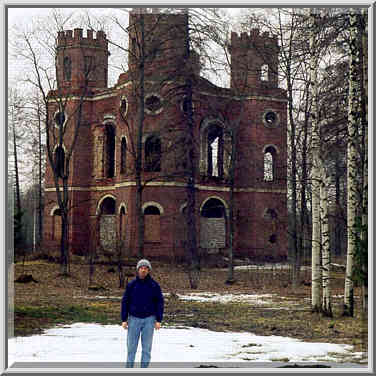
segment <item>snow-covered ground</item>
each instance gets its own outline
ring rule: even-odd
[[[225,294],[202,292],[200,293],[192,293],[185,295],[181,294],[177,294],[178,298],[182,300],[186,300],[202,302],[218,302],[222,303],[237,302],[241,302],[256,305],[267,305],[272,304],[271,298],[276,294],[263,294],[259,295],[253,294]]]
[[[152,355],[152,362],[201,362],[205,363],[212,362],[337,362],[344,361],[348,364],[361,358],[361,353],[353,353],[350,345],[319,343],[307,343],[295,339],[277,336],[257,336],[250,333],[216,332],[204,329],[183,327],[179,328],[162,327],[160,331],[155,331]],[[124,362],[126,351],[126,331],[119,325],[105,325],[81,323],[76,323],[69,326],[65,325],[47,330],[41,335],[11,338],[8,341],[8,357],[10,366],[15,362]],[[136,361],[140,361],[140,351],[137,352]]]

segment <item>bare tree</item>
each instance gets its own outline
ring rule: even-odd
[[[73,94],[71,90],[61,86],[57,76],[57,87],[55,78],[47,57],[42,55],[46,51],[50,53],[50,57],[54,62],[60,52],[56,39],[44,40],[42,35],[35,31],[30,33],[24,32],[21,37],[23,42],[22,46],[18,46],[19,55],[31,64],[33,71],[32,75],[26,81],[36,88],[40,94],[43,107],[38,102],[38,123],[44,117],[43,121],[46,134],[46,144],[48,161],[53,175],[56,193],[56,197],[62,220],[60,249],[61,271],[62,275],[69,275],[69,253],[68,230],[69,226],[68,215],[70,205],[68,183],[70,176],[70,166],[72,157],[79,135],[80,128],[82,124],[82,117],[84,98],[87,93],[89,76],[95,68],[94,66],[86,67],[83,73],[82,86],[79,91],[75,93],[78,97],[77,105],[73,105],[74,101],[69,101]],[[62,25],[56,25],[56,33],[62,29]],[[45,31],[51,32],[50,25],[45,25]],[[41,52],[41,45],[49,47]]]
[[[356,237],[356,230],[355,223],[357,214],[358,198],[357,192],[358,176],[358,155],[357,151],[358,133],[358,129],[361,129],[362,117],[362,113],[359,101],[359,86],[357,83],[360,71],[361,55],[361,41],[359,31],[360,16],[355,9],[351,9],[348,16],[349,22],[349,87],[348,110],[348,133],[347,156],[347,216],[348,238],[344,301],[343,316],[354,316],[354,291],[353,274]]]
[[[14,233],[15,239],[15,246],[16,250],[23,246],[22,222],[23,212],[21,204],[21,196],[19,164],[19,148],[20,136],[22,132],[22,118],[23,114],[24,100],[15,89],[10,89],[8,92],[8,114],[11,133],[10,138],[12,145],[13,164],[12,173],[14,180],[14,190],[15,202],[14,223],[15,229]]]
[[[317,20],[319,16],[314,9],[310,9],[309,19],[310,37],[310,50],[311,54],[310,63],[310,82],[312,102],[311,112],[312,130],[311,148],[312,152],[312,196],[312,285],[312,312],[319,312],[321,308],[320,300],[321,276],[320,247],[321,242],[320,235],[320,182],[321,178],[320,173],[320,136],[318,110],[317,105],[318,83],[318,79],[317,75],[319,58],[318,59],[317,36]]]

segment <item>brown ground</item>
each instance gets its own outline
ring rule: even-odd
[[[153,261],[153,276],[160,284],[164,293],[169,293],[173,295],[166,298],[164,321],[163,325],[177,325],[202,327],[214,330],[247,331],[262,335],[276,335],[292,337],[307,341],[351,344],[355,346],[355,351],[366,351],[367,323],[361,314],[360,292],[357,288],[355,292],[355,318],[342,317],[342,298],[336,296],[343,295],[343,273],[334,273],[332,282],[334,318],[328,318],[316,313],[311,313],[310,300],[309,271],[301,273],[307,285],[301,284],[295,292],[289,282],[288,271],[278,268],[271,270],[235,271],[236,284],[226,285],[227,270],[217,269],[202,269],[198,290],[190,290],[187,275],[182,267],[160,263]],[[70,267],[71,277],[59,276],[59,264],[39,260],[27,261],[24,266],[16,262],[14,280],[25,273],[31,275],[38,282],[14,283],[15,291],[14,329],[15,335],[26,335],[40,332],[45,328],[59,324],[80,321],[120,324],[120,299],[124,289],[119,287],[118,273],[109,272],[111,265],[95,264],[95,273],[91,287],[97,290],[89,289],[88,280],[89,266],[84,264],[84,260],[76,257]],[[273,294],[273,306],[253,305],[242,303],[202,303],[179,300],[174,294],[188,293],[213,292],[239,294]],[[130,280],[134,275],[134,265],[127,268]]]

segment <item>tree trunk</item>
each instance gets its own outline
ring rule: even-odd
[[[311,115],[312,123],[312,159],[313,157],[312,174],[312,257],[312,312],[319,312],[321,308],[320,300],[321,278],[320,251],[320,179],[320,136],[318,120],[317,101],[317,80],[318,58],[318,53],[316,43],[316,16],[311,9],[310,18],[310,25],[311,29],[310,44],[311,57],[310,62],[310,79],[312,103]]]
[[[365,131],[364,132],[364,156],[363,179],[363,202],[362,225],[363,233],[362,231],[361,237],[365,245],[368,225],[368,27],[367,18],[368,14],[367,9],[362,9],[362,15],[363,24],[362,33],[362,49],[363,83],[364,105],[364,114],[363,118]],[[362,302],[363,312],[367,314],[368,308],[368,278],[365,277],[362,284]],[[365,275],[368,271],[363,264],[363,272]]]
[[[335,206],[336,210],[335,221],[335,254],[339,257],[342,253],[342,228],[341,230],[342,224],[341,212],[340,208],[341,206],[340,195],[340,180],[339,165],[339,161],[337,157],[336,159],[336,164],[335,169],[336,167],[335,178]],[[338,134],[337,136],[337,141],[338,139]]]
[[[17,148],[16,125],[16,118],[15,109],[13,106],[12,113],[12,127],[13,143],[14,163],[15,183],[16,205],[16,215],[19,216],[21,215],[21,206],[20,189],[19,178],[18,159]]]
[[[195,183],[196,169],[196,162],[194,138],[194,124],[192,102],[192,81],[190,75],[189,71],[185,82],[186,86],[187,119],[187,148],[188,156],[187,160],[188,170],[188,178],[186,191],[187,193],[187,207],[186,211],[187,229],[187,247],[186,252],[189,264],[188,270],[191,289],[195,289],[198,288],[200,269],[200,263],[197,246],[196,225],[196,203],[195,199],[196,191]],[[189,19],[189,14],[187,9],[186,18],[187,37],[186,44],[186,66],[189,67],[190,57]]]
[[[326,178],[324,169],[322,169],[322,174],[321,195],[320,205],[321,217],[322,231],[321,235],[322,239],[322,288],[323,292],[322,299],[322,311],[323,315],[329,317],[333,317],[331,302],[330,275],[330,265],[331,261],[330,256],[330,239],[329,224],[328,201],[328,197],[329,179]]]
[[[42,137],[41,118],[40,109],[39,96],[38,98],[38,105],[37,103],[38,109],[38,143],[39,147],[38,154],[38,167],[39,171],[38,182],[38,244],[40,245],[43,240],[43,213],[42,190],[43,190],[42,183],[42,159],[43,155],[42,150]]]
[[[229,210],[229,244],[228,259],[229,257],[228,266],[228,274],[227,278],[226,283],[232,283],[235,281],[234,276],[233,252],[234,238],[234,189],[235,179],[236,157],[237,159],[236,153],[237,127],[237,123],[230,129],[231,135],[231,154],[230,156],[231,160],[229,172],[230,187]]]
[[[135,176],[136,184],[136,206],[138,242],[138,257],[142,258],[144,255],[144,217],[142,209],[142,195],[143,191],[142,180],[142,171],[143,165],[142,161],[143,157],[143,147],[142,143],[144,120],[144,105],[145,89],[144,84],[145,76],[144,78],[145,56],[145,40],[144,17],[143,13],[140,13],[139,22],[140,20],[140,47],[139,66],[137,74],[138,76],[139,91],[138,96],[139,101],[138,106],[139,111],[138,116],[136,156],[136,172]]]
[[[290,130],[291,163],[291,173],[290,177],[291,191],[291,199],[292,221],[289,233],[292,239],[292,285],[294,289],[297,288],[299,280],[300,260],[297,239],[297,187],[296,180],[297,182],[296,151],[296,129],[293,114],[293,94],[291,78],[290,64],[287,71],[287,84],[289,101],[288,102],[288,111]]]
[[[358,17],[352,8],[349,15],[349,32],[350,36],[349,47],[349,53],[350,57],[349,64],[349,93],[348,116],[348,134],[347,157],[347,226],[348,230],[347,247],[347,257],[345,286],[343,316],[354,316],[354,295],[353,272],[355,248],[355,221],[357,205],[357,152],[356,148],[357,138],[357,130],[361,116],[359,113],[357,83],[357,71],[360,57],[357,34],[358,21]]]
[[[62,223],[61,240],[60,245],[61,261],[60,259],[61,269],[61,275],[66,276],[70,275],[69,274],[68,265],[69,262],[68,257],[69,248],[68,250],[68,215],[62,211],[61,213]]]

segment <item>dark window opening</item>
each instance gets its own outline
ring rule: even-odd
[[[265,215],[266,219],[272,220],[276,220],[278,216],[277,213],[274,209],[269,209],[271,208],[267,209],[267,210]]]
[[[55,113],[55,119],[54,117],[55,122],[59,127],[64,125],[65,121],[65,113],[62,111]]]
[[[272,234],[269,238],[269,242],[273,244],[275,244],[277,242],[277,238],[276,234]]]
[[[187,97],[184,97],[181,104],[181,108],[185,115],[188,115],[189,106],[190,107],[192,112],[194,111],[194,104],[192,100],[191,99],[191,104]]]
[[[108,197],[104,199],[101,205],[101,214],[104,215],[114,215],[115,213],[115,207],[116,203],[114,199],[110,197]]]
[[[127,111],[127,108],[128,104],[126,99],[124,98],[121,100],[120,109],[123,115],[125,115]]]
[[[105,129],[106,135],[106,178],[110,178],[114,177],[115,169],[115,131],[113,126],[111,125],[106,125],[106,131]]]
[[[123,207],[121,207],[120,212],[120,226],[119,230],[120,236],[121,239],[125,239],[125,208]]]
[[[122,138],[121,145],[121,150],[120,169],[120,173],[125,173],[126,171],[126,156],[127,150],[126,139],[124,138]]]
[[[64,80],[69,81],[71,80],[72,66],[71,60],[69,57],[65,57],[63,61],[63,66]]]
[[[207,176],[223,177],[223,156],[224,152],[223,147],[223,131],[221,127],[217,126],[211,126],[208,131],[207,140],[207,152],[208,150],[207,159],[208,163],[207,164]]]
[[[205,204],[202,209],[201,214],[203,217],[210,218],[223,218],[225,215],[225,210],[224,206],[221,201],[220,201],[216,199],[209,199]]]
[[[157,172],[161,171],[161,142],[159,138],[160,137],[152,136],[146,140],[145,145],[145,171],[150,172]]]
[[[146,109],[150,111],[150,112],[154,112],[158,110],[162,107],[162,103],[160,98],[158,96],[154,95],[149,95],[145,100],[145,105]]]
[[[58,146],[55,151],[55,167],[57,175],[61,178],[64,176],[65,172],[65,153],[63,148],[59,146]]]
[[[271,111],[270,111],[265,114],[265,120],[268,124],[272,125],[273,124],[277,121],[277,117],[276,113],[275,113]]]
[[[184,98],[182,106],[183,110],[184,113],[188,113],[189,107],[189,100],[186,98]]]
[[[148,206],[144,211],[144,215],[160,215],[160,209],[159,211],[158,207],[154,206]]]

